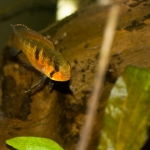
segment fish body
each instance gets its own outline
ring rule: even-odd
[[[16,24],[18,25],[11,25],[13,29],[14,33],[14,36],[12,44],[12,49],[11,51],[12,55],[17,55],[20,51],[25,55],[29,62],[35,69],[39,71],[46,76],[51,79],[57,81],[66,81],[70,79],[71,75],[70,70],[70,66],[69,64],[62,55],[62,54],[55,50],[55,48],[52,43],[43,36],[21,24]]]

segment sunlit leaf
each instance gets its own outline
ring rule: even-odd
[[[51,140],[46,138],[32,137],[15,137],[17,138],[13,138],[6,141],[6,143],[16,149],[21,150],[63,150],[63,148],[62,148],[55,142]]]
[[[103,128],[101,132],[101,137],[99,146],[98,150],[140,150],[141,148],[144,144],[147,139],[147,128],[149,119],[150,109],[150,71],[148,70],[130,66],[128,66],[121,77],[119,77],[115,85],[112,90],[110,95],[108,99],[108,103],[105,109],[104,116],[104,121]]]

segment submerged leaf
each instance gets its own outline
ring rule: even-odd
[[[130,66],[128,66],[121,77],[119,77],[115,85],[112,90],[110,95],[108,99],[108,103],[105,109],[104,116],[104,121],[103,128],[101,132],[101,137],[99,146],[98,150],[140,150],[143,145],[147,139],[147,128],[149,119],[150,109],[150,71],[148,70]]]
[[[6,141],[7,144],[15,148],[15,149],[22,150],[62,150],[64,149],[60,147],[57,143],[52,140],[46,138],[32,137],[15,137],[17,138],[13,138]]]

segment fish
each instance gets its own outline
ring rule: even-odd
[[[42,35],[33,30],[28,28],[27,26],[21,24],[17,24],[15,25],[11,25],[11,26],[13,30],[14,34],[12,42],[12,46],[11,51],[10,50],[11,55],[16,56],[20,54],[21,53],[23,53],[25,59],[27,64],[30,64],[33,68],[42,73],[43,77],[38,83],[31,87],[30,90],[36,87],[45,81],[46,78],[48,78],[53,81],[59,81],[61,82],[70,80],[71,76],[71,68],[69,63],[63,56],[60,52],[56,50],[52,42]]]

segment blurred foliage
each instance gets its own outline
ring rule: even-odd
[[[115,85],[111,91],[111,93],[108,99],[108,103],[105,109],[104,118],[103,128],[101,132],[101,137],[99,147],[98,149],[101,150],[140,150],[141,148],[144,144],[147,139],[147,131],[150,108],[150,70],[138,68],[136,67],[128,66],[121,77],[119,77]]]

